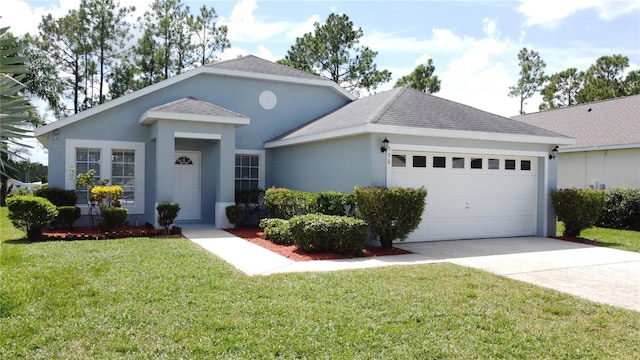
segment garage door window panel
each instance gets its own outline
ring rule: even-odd
[[[392,155],[392,166],[395,167],[406,167],[406,155]]]
[[[481,158],[472,158],[471,161],[471,169],[482,169],[483,167],[483,159]]]
[[[452,160],[452,165],[454,169],[464,169],[465,167],[465,158],[459,157],[453,157]]]
[[[499,159],[488,159],[488,169],[493,170],[499,170],[500,168],[499,163],[500,165],[500,163]]]
[[[505,162],[505,169],[508,170],[515,170],[516,168],[516,160],[512,159],[506,159]]]
[[[426,168],[427,160],[426,156],[414,156],[412,157],[413,161],[413,167],[416,168]]]
[[[446,157],[440,156],[434,156],[433,159],[433,168],[446,168]]]
[[[524,171],[530,171],[531,169],[531,161],[529,160],[521,160],[521,170]]]

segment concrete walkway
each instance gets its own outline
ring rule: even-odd
[[[412,265],[447,262],[478,269],[578,296],[589,300],[629,309],[640,311],[640,253],[624,251],[545,238],[530,237],[430,242],[397,244],[396,247],[410,251],[414,254],[338,260],[324,260],[296,262],[209,225],[183,225],[183,235],[248,275],[267,275],[281,273],[315,271],[315,272],[371,268],[385,266]]]

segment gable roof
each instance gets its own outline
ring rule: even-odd
[[[205,67],[237,71],[245,71],[255,73],[271,75],[291,77],[303,79],[318,80],[326,81],[327,79],[313,74],[263,59],[253,55],[248,55],[239,58],[221,61],[205,65]]]
[[[536,113],[514,116],[515,120],[574,137],[577,142],[573,145],[564,146],[563,148],[576,150],[581,149],[640,147],[640,95],[625,97],[578,105]]]
[[[139,120],[141,124],[149,124],[161,119],[184,120],[193,121],[216,122],[231,123],[239,125],[244,125],[249,124],[249,118],[243,115],[207,102],[190,97],[187,97],[151,108],[141,115]]]
[[[348,100],[352,100],[356,97],[351,94],[334,82],[330,80],[265,60],[252,55],[219,62],[196,68],[110,101],[38,128],[33,132],[45,146],[47,141],[42,137],[52,131],[128,102],[201,74],[210,74],[224,76],[257,79],[270,81],[326,87]]]
[[[348,129],[359,129],[363,132],[389,132],[395,129],[396,133],[417,134],[422,130],[422,135],[456,137],[465,136],[460,132],[466,132],[468,136],[478,136],[478,138],[500,138],[506,141],[520,141],[515,139],[509,140],[508,137],[515,135],[552,139],[562,142],[572,142],[569,138],[551,131],[533,126],[422,92],[407,88],[401,87],[359,99],[335,111],[280,136],[270,142],[269,146],[273,146],[304,142],[304,138],[313,139],[320,139],[324,134],[339,133],[354,134]]]

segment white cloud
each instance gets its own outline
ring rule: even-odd
[[[283,34],[287,34],[295,38],[295,34],[306,26],[306,25],[313,17],[305,21],[302,25],[299,23],[284,21],[273,21],[266,19],[256,18],[253,13],[259,8],[255,0],[242,0],[234,6],[229,18],[221,17],[219,23],[228,26],[228,37],[232,45],[236,42],[260,42],[269,40]]]
[[[516,11],[524,14],[527,18],[525,24],[529,26],[540,25],[551,28],[555,27],[561,20],[574,14],[579,11],[590,9],[594,9],[600,18],[607,21],[612,20],[620,16],[636,11],[640,8],[640,2],[636,0],[564,0],[560,1],[554,0],[522,0]]]

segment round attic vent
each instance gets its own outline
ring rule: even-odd
[[[277,97],[272,91],[266,90],[260,94],[259,98],[259,102],[262,108],[269,110],[273,109],[277,104]]]

